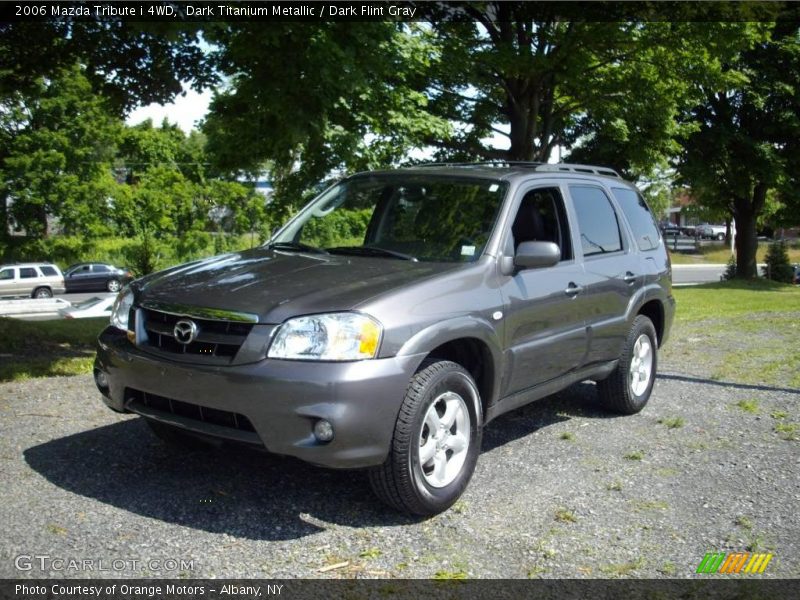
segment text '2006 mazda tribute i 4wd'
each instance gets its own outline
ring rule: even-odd
[[[610,410],[629,414],[641,411],[650,396],[656,374],[657,349],[666,339],[674,314],[670,263],[656,223],[637,190],[608,169],[580,165],[495,164],[441,165],[353,175],[323,192],[260,248],[181,265],[137,280],[119,294],[110,325],[100,336],[94,378],[109,407],[143,416],[157,434],[168,439],[213,438],[248,443],[330,468],[368,468],[373,489],[380,498],[400,510],[421,515],[435,514],[451,506],[466,488],[480,452],[482,427],[496,416],[585,379],[596,380],[599,402]]]

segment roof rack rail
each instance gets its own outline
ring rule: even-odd
[[[488,167],[503,168],[514,167],[529,168],[536,171],[545,172],[564,172],[587,173],[606,176],[610,177],[621,178],[618,172],[613,169],[606,167],[590,165],[567,163],[556,163],[554,164],[530,161],[488,160],[490,161],[464,162],[432,162],[413,165],[413,167],[419,168],[448,166],[453,167]]]

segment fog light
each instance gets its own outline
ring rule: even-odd
[[[95,369],[94,374],[95,381],[97,386],[104,389],[109,387],[108,383],[108,379],[106,374],[98,369]]]
[[[314,424],[313,431],[315,438],[321,442],[330,442],[334,436],[334,432],[331,423],[324,419],[320,419]]]

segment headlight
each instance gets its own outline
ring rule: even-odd
[[[111,325],[124,331],[128,330],[129,313],[133,303],[134,297],[133,292],[127,287],[120,291],[113,305],[110,320]]]
[[[314,315],[290,319],[280,326],[268,351],[268,358],[312,360],[343,361],[357,360],[374,358],[377,354],[383,327],[372,318],[358,313],[332,313],[330,314]]]

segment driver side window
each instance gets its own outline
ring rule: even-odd
[[[573,259],[571,240],[562,196],[558,188],[540,188],[527,192],[523,198],[512,226],[513,243],[515,251],[521,242],[536,241],[546,241],[555,243],[561,249],[561,261]]]

